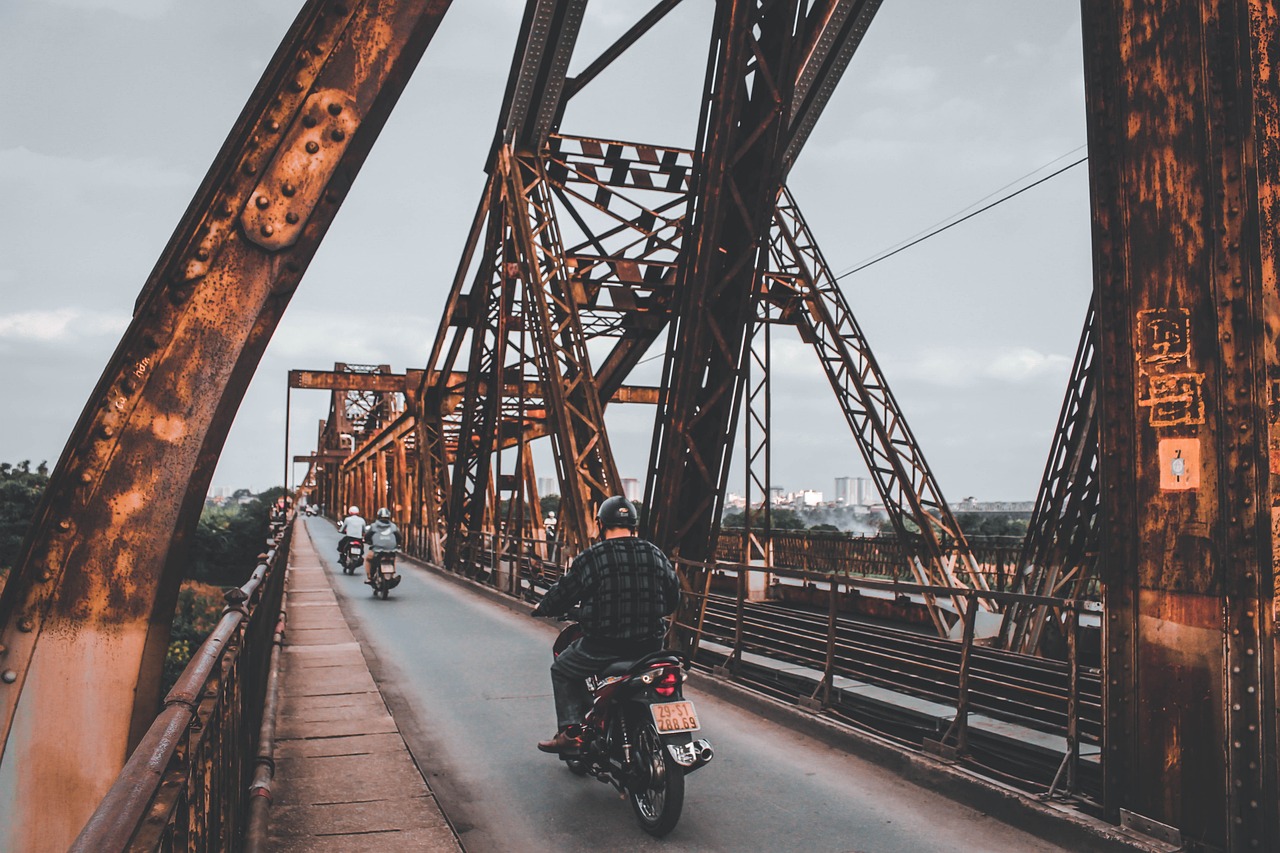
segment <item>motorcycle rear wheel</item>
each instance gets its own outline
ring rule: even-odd
[[[663,837],[676,827],[682,812],[684,796],[684,772],[682,767],[671,759],[652,723],[646,723],[641,727],[637,741],[635,758],[639,770],[638,777],[629,788],[631,804],[642,830],[655,837]]]

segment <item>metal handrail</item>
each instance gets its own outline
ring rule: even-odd
[[[258,636],[274,627],[279,608],[292,525],[285,522],[246,584],[229,592],[222,617],[195,654],[166,697],[161,710],[128,759],[122,771],[70,848],[71,853],[112,853],[129,850],[220,850],[236,848],[243,823],[242,807],[250,764],[242,757],[251,754],[263,703],[271,634],[265,643]],[[218,811],[204,814],[187,795],[193,779],[200,785],[225,787],[224,795],[194,798],[212,804]]]

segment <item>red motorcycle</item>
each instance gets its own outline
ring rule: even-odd
[[[686,656],[674,651],[659,651],[633,661],[617,661],[598,676],[586,680],[595,700],[582,726],[583,749],[559,755],[576,775],[588,775],[609,783],[629,799],[642,829],[656,837],[663,837],[675,827],[683,811],[684,777],[713,759],[711,743],[693,735],[701,729],[693,703],[682,696]],[[562,630],[552,650],[557,656],[583,633],[576,622]]]

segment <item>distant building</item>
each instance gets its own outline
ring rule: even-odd
[[[860,477],[855,479],[855,504],[862,506],[867,506],[879,501],[879,497],[873,483],[869,478]]]
[[[856,500],[856,495],[854,489],[854,478],[846,477],[839,477],[835,479],[834,501],[839,506],[846,506],[853,505]]]
[[[537,477],[537,486],[540,497],[553,494],[558,494],[559,490],[558,483],[555,478],[547,477]]]
[[[802,490],[794,495],[793,502],[799,505],[809,507],[820,505],[823,501],[823,493],[815,490]]]
[[[642,497],[642,491],[640,483],[637,478],[622,478],[623,495],[629,500],[638,502]]]

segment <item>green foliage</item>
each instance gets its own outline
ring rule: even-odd
[[[1021,539],[1025,536],[1029,523],[1029,518],[1024,515],[1011,513],[960,513],[955,517],[967,539],[971,540],[997,537]]]
[[[162,693],[167,693],[201,644],[220,618],[224,604],[220,589],[205,584],[184,582],[179,594],[171,629],[170,638],[162,675]]]
[[[43,461],[32,472],[30,461],[25,460],[15,465],[0,462],[0,589],[17,557],[39,501],[48,482],[48,465]]]
[[[541,513],[544,518],[550,513],[559,513],[561,499],[559,494],[542,495],[539,500]]]
[[[264,552],[268,535],[269,511],[276,499],[285,494],[284,488],[276,487],[260,494],[245,503],[229,502],[223,507],[207,503],[195,531],[190,567],[186,578],[222,587],[239,586],[246,582],[257,564],[257,555]]]
[[[819,532],[840,532],[840,528],[834,525],[822,523],[820,524],[815,524],[809,528],[810,531]]]
[[[771,527],[775,530],[804,530],[807,526],[799,514],[793,510],[782,508],[773,508],[771,512]],[[722,520],[722,527],[741,529],[745,527],[745,512],[732,512],[725,515]],[[753,526],[763,526],[763,514],[758,510],[753,513]],[[825,524],[824,529],[830,526]]]

